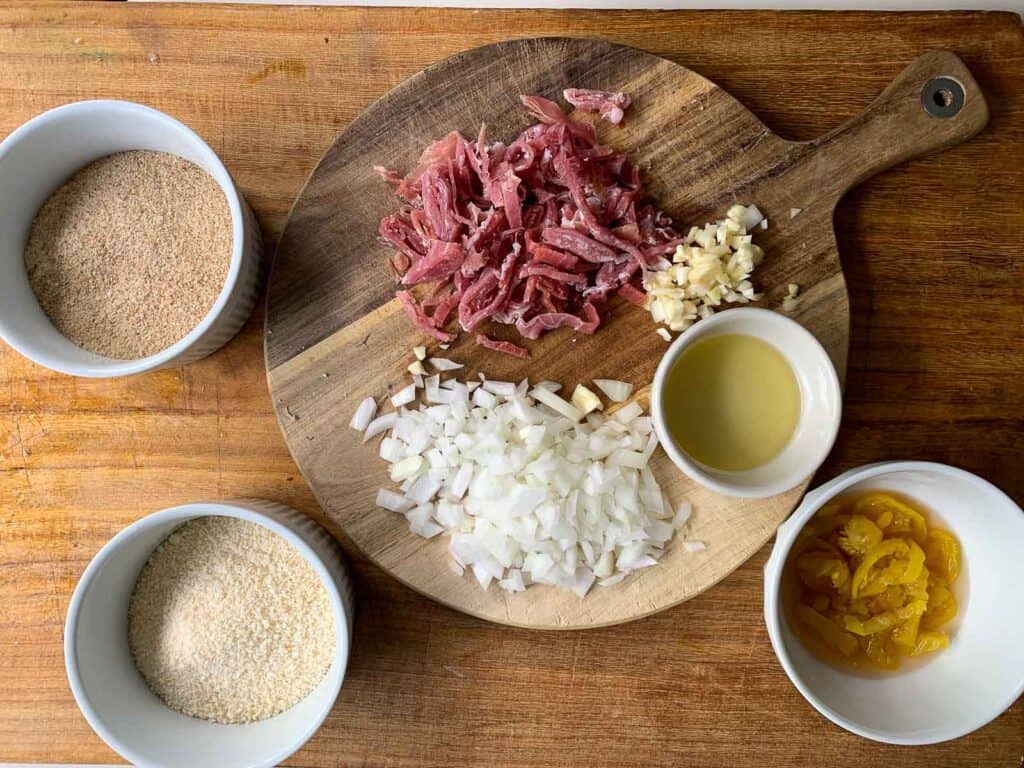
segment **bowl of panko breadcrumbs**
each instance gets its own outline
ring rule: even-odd
[[[262,500],[194,503],[154,513],[125,528],[104,546],[85,570],[70,602],[65,630],[65,663],[73,694],[88,723],[109,746],[134,765],[173,768],[253,768],[276,765],[306,743],[331,710],[343,682],[351,639],[353,604],[351,583],[337,543],[316,523],[288,507]]]
[[[221,160],[192,129],[156,109],[124,101],[82,101],[55,108],[28,121],[0,143],[0,337],[25,356],[46,367],[76,376],[113,377],[184,364],[208,355],[227,342],[244,324],[257,300],[261,267],[260,228]]]

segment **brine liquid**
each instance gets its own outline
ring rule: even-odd
[[[799,386],[790,365],[774,346],[756,337],[738,334],[725,334],[697,341],[681,354],[667,376],[662,402],[669,434],[679,448],[695,460],[711,468],[723,471],[744,471],[767,463],[782,451],[794,433],[801,410]]]

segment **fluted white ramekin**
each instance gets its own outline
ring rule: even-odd
[[[70,601],[65,629],[65,661],[70,686],[81,711],[95,732],[114,750],[131,763],[144,768],[258,768],[277,765],[304,744],[322,724],[339,694],[347,664],[352,634],[354,603],[352,583],[335,539],[313,520],[286,506],[264,500],[246,499],[221,502],[200,502],[167,509],[151,514],[126,527],[105,545],[86,568]],[[326,676],[307,697],[276,717],[248,724],[228,725],[192,718],[168,708],[148,687],[134,665],[128,643],[127,611],[138,574],[154,549],[175,529],[193,518],[221,514],[260,524],[285,538],[310,564],[326,588],[333,608],[336,636],[336,655]]]
[[[258,223],[222,162],[208,145],[190,128],[156,109],[126,101],[100,100],[76,102],[53,109],[26,122],[0,143],[0,338],[38,364],[75,376],[104,378],[134,374],[166,367],[177,366],[203,358],[228,342],[244,324],[257,301],[261,269],[261,244]],[[225,194],[230,210],[233,233],[233,248],[227,278],[212,308],[185,337],[156,354],[133,360],[116,360],[83,349],[60,333],[40,306],[31,287],[24,264],[24,249],[34,216],[51,194],[82,167],[109,154],[134,150],[150,150],[170,153],[197,164],[213,177]]]

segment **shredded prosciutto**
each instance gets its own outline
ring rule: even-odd
[[[484,334],[477,334],[476,339],[477,344],[486,348],[504,353],[515,357],[524,359],[529,357],[529,352],[523,347],[509,341],[503,340],[496,340]]]
[[[537,96],[522,96],[522,104],[538,122],[508,144],[488,140],[483,129],[472,141],[455,131],[429,146],[406,177],[379,166],[374,168],[402,202],[401,211],[380,220],[380,238],[394,249],[388,267],[402,286],[432,284],[421,303],[406,289],[396,294],[413,324],[427,335],[446,342],[454,336],[445,326],[455,318],[463,331],[475,331],[485,324],[512,325],[523,338],[534,339],[553,329],[567,327],[578,333],[595,333],[606,301],[613,292],[637,304],[645,298],[639,284],[644,270],[662,268],[680,240],[668,216],[646,199],[637,167],[626,155],[598,142],[593,124],[571,120],[556,102]],[[595,112],[616,123],[630,102],[627,94],[570,89],[563,96],[579,110]],[[477,344],[522,358],[528,354],[524,347],[477,333]]]

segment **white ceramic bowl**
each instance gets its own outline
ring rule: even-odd
[[[724,495],[749,498],[766,498],[788,490],[810,477],[825,460],[835,441],[841,418],[842,403],[840,383],[828,353],[811,333],[798,323],[778,313],[758,308],[736,308],[723,311],[696,323],[681,334],[666,351],[656,371],[651,398],[652,418],[663,447],[675,465],[697,483]],[[664,386],[667,376],[682,352],[699,340],[725,334],[740,334],[756,337],[773,345],[785,358],[792,368],[800,390],[801,412],[796,431],[784,449],[768,463],[745,471],[722,471],[707,466],[690,457],[673,442],[668,432],[665,419]]]
[[[775,547],[765,568],[764,593],[765,619],[772,645],[784,669],[804,697],[822,714],[845,729],[873,740],[896,744],[929,744],[957,738],[981,727],[1009,708],[1024,691],[1024,615],[1019,591],[1024,580],[1024,513],[1012,500],[988,482],[966,471],[940,464],[921,462],[891,462],[854,469],[807,494],[802,504],[778,530]],[[783,565],[799,531],[821,506],[840,493],[871,489],[896,491],[924,504],[960,541],[962,560],[959,615],[954,621],[950,646],[927,659],[892,673],[871,676],[840,670],[814,657],[791,631],[779,600]]]
[[[204,502],[175,507],[149,515],[122,530],[102,548],[84,571],[70,602],[65,630],[65,662],[70,685],[79,707],[94,731],[114,750],[133,764],[145,768],[252,768],[272,766],[288,757],[312,736],[332,708],[342,685],[350,648],[353,616],[352,586],[338,546],[328,533],[311,519],[287,507],[263,500],[239,500],[227,502]],[[232,516],[263,525],[283,537],[302,554],[318,574],[328,592],[334,611],[337,648],[335,658],[325,678],[306,698],[274,718],[245,725],[216,724],[176,713],[152,693],[135,667],[128,644],[127,609],[138,574],[154,548],[176,528],[191,519],[210,515]]]
[[[185,364],[208,355],[226,343],[244,324],[257,300],[261,268],[260,232],[257,222],[219,158],[199,136],[182,123],[155,109],[125,101],[82,101],[55,108],[26,122],[0,143],[0,337],[19,352],[39,364],[67,374],[86,377],[114,377]],[[233,232],[233,248],[227,279],[211,310],[190,333],[169,347],[153,355],[133,360],[116,360],[87,351],[63,336],[42,310],[29,283],[24,264],[24,249],[34,216],[48,197],[84,165],[110,154],[130,150],[165,151],[196,163],[214,178],[224,192],[230,208]]]

